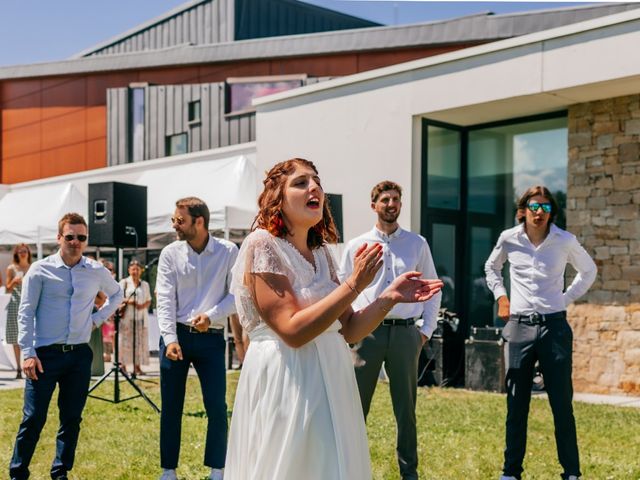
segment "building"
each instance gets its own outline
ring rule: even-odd
[[[253,96],[412,60],[542,30],[631,8],[633,4],[607,5],[513,15],[478,15],[410,26],[386,27],[293,0],[199,0],[190,2],[113,39],[86,50],[70,59],[49,63],[0,67],[0,184],[12,184],[108,166],[233,145],[255,140],[255,116],[249,101]]]
[[[467,327],[493,323],[493,297],[484,285],[482,267],[500,232],[514,224],[515,200],[529,185],[547,184],[566,208],[566,217],[559,219],[593,255],[599,268],[598,278],[588,294],[568,311],[575,335],[574,376],[576,389],[586,391],[640,394],[640,58],[635,47],[640,41],[640,9],[630,11],[345,77],[256,100],[258,171],[266,169],[272,161],[297,155],[315,160],[327,191],[342,195],[345,238],[351,238],[370,227],[374,217],[362,214],[368,207],[370,186],[388,177],[405,187],[401,224],[428,237],[439,273],[445,272],[455,282],[455,299],[450,307],[460,313]]]
[[[270,17],[251,0],[209,0],[192,2],[65,61],[0,68],[0,213],[0,236],[36,243],[38,232],[55,223],[57,210],[44,219],[39,211],[16,210],[17,194],[51,202],[51,198],[74,199],[85,206],[88,179],[133,179],[147,168],[162,179],[162,168],[200,161],[220,162],[241,151],[252,161],[254,173],[264,171],[277,161],[295,156],[309,157],[319,166],[327,191],[342,196],[345,240],[369,228],[372,220],[365,214],[370,186],[387,177],[405,186],[402,224],[429,238],[439,271],[451,277],[456,287],[452,308],[460,313],[467,327],[493,322],[493,301],[483,285],[481,267],[501,230],[513,224],[513,201],[526,184],[549,184],[567,210],[560,223],[576,234],[597,260],[600,275],[587,297],[569,310],[576,337],[575,368],[577,389],[601,392],[640,392],[640,222],[638,211],[640,200],[640,58],[634,49],[640,39],[640,12],[635,4],[612,4],[509,15],[477,15],[417,25],[385,27],[290,0],[268,0]],[[206,200],[220,209],[243,208],[256,193],[245,187],[246,198],[230,201],[211,192]],[[24,230],[6,232],[7,223]],[[58,197],[47,195],[55,187]]]

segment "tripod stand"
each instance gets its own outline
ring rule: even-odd
[[[115,327],[114,340],[114,360],[112,368],[107,372],[90,387],[88,393],[90,397],[116,404],[122,402],[136,398],[141,397],[159,414],[160,410],[146,395],[129,375],[124,370],[119,360],[119,335],[121,314],[118,309],[114,316]],[[113,399],[111,399],[90,395],[94,390],[112,374],[114,375],[114,394]],[[120,383],[119,378],[120,374],[126,380],[137,393],[137,395],[125,398],[120,398]],[[135,293],[135,291],[125,300],[129,300]]]

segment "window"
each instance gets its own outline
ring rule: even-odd
[[[145,111],[145,87],[131,87],[130,90],[130,145],[129,162],[137,162],[145,160],[144,159],[145,121],[144,123]]]
[[[306,75],[294,75],[290,76],[268,77],[228,78],[226,84],[226,106],[225,113],[232,114],[237,114],[255,111],[251,104],[253,99],[299,87],[303,85]]]
[[[567,187],[567,161],[568,141],[566,117],[476,129],[469,131],[468,150],[468,211],[473,212],[503,215],[505,228],[512,222],[515,214],[515,202],[526,189],[535,185],[546,185],[557,198],[563,211]],[[564,213],[557,220],[558,226],[565,227]]]
[[[188,153],[188,137],[187,133],[182,133],[178,134],[172,135],[166,137],[166,155],[170,156]]]
[[[188,107],[188,120],[189,124],[200,123],[201,119],[201,104],[199,100],[195,101],[189,102]]]
[[[565,210],[566,204],[568,152],[568,137],[566,111],[529,118],[465,127],[423,120],[422,196],[421,229],[429,241],[440,277],[447,278],[454,289],[443,305],[461,315],[463,331],[468,332],[471,326],[502,326],[502,322],[496,317],[495,302],[484,279],[484,264],[502,231],[515,225],[516,201],[527,188],[536,185],[546,185],[558,201],[560,210],[555,223],[563,229],[566,224]],[[505,285],[509,285],[508,272],[505,268]]]

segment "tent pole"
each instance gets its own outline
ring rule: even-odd
[[[41,228],[39,225],[37,228],[37,240],[36,244],[37,248],[37,259],[40,260],[43,258],[43,246],[41,240]]]

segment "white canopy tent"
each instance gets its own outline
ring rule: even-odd
[[[159,234],[171,231],[170,219],[175,207],[175,200],[185,196],[196,196],[202,198],[209,206],[211,213],[210,229],[221,229],[227,232],[236,229],[249,229],[256,211],[257,185],[255,143],[234,146],[131,164],[111,167],[36,181],[3,186],[6,192],[0,196],[0,245],[9,245],[22,242],[40,245],[56,242],[57,222],[64,213],[74,211],[87,216],[88,184],[114,181],[147,186],[148,235]]]

